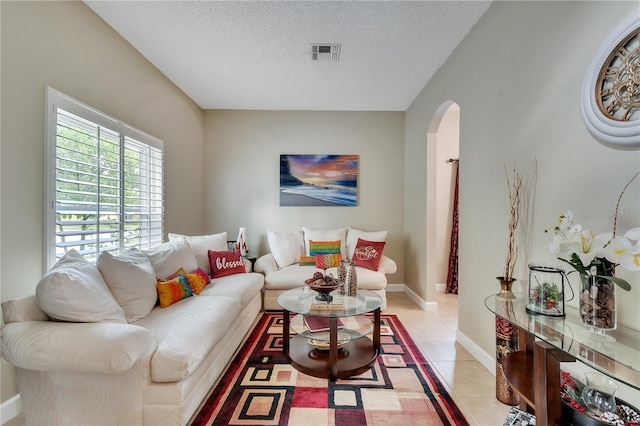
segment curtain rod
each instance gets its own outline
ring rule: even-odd
[[[458,158],[451,158],[444,161],[447,163],[457,162],[456,163],[460,160]]]

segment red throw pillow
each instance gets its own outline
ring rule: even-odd
[[[208,256],[210,265],[211,275],[212,278],[217,278],[233,274],[246,272],[242,257],[239,251],[214,251],[208,250]]]
[[[357,242],[352,260],[356,266],[364,267],[372,270],[377,271],[381,260],[385,242],[376,242],[363,240],[359,238]]]

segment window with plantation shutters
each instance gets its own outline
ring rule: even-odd
[[[163,238],[163,142],[152,137],[48,87],[47,92],[47,175],[47,212],[46,216],[47,268],[51,266],[69,250],[74,249],[90,260],[95,260],[102,251],[110,251],[116,254],[130,248],[148,248],[160,244]]]

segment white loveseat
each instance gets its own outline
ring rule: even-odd
[[[3,303],[2,358],[15,367],[26,423],[34,425],[59,424],[108,425],[177,425],[187,423],[231,358],[261,310],[261,293],[264,276],[250,271],[213,279],[196,295],[184,298],[164,308],[156,305],[157,293],[152,303],[145,299],[140,287],[149,287],[148,274],[155,292],[155,279],[181,268],[187,271],[197,266],[207,270],[202,251],[210,237],[187,237],[173,236],[173,240],[157,249],[109,258],[107,262],[91,264],[77,254],[65,256],[39,283],[36,294]],[[219,240],[226,251],[226,234]],[[201,251],[192,250],[189,240]]]
[[[386,242],[387,231],[368,232],[349,227],[325,230],[320,230],[303,227],[301,231],[291,232],[280,232],[268,231],[267,235],[269,244],[270,252],[258,258],[254,266],[255,271],[265,274],[264,282],[265,286],[263,304],[264,310],[282,310],[277,301],[279,295],[290,289],[304,286],[306,280],[319,270],[315,265],[300,265],[300,258],[310,255],[310,242],[329,241],[340,241],[340,252],[342,259],[353,260],[359,240],[367,242]],[[396,263],[390,258],[382,254],[381,250],[367,250],[367,255],[379,256],[379,264],[376,270],[361,266],[356,266],[358,288],[372,291],[378,294],[383,300],[382,310],[386,309],[386,292],[387,280],[386,275],[395,273],[397,269]],[[326,269],[327,274],[337,275],[337,267]]]

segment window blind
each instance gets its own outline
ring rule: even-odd
[[[48,128],[52,129],[48,142],[49,171],[46,177],[50,195],[47,225],[48,267],[73,248],[89,260],[95,260],[103,250],[117,254],[128,248],[146,248],[161,244],[163,236],[163,146],[161,141],[49,88],[48,92],[50,117]]]

